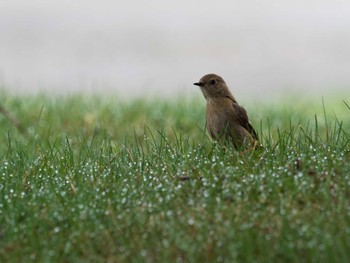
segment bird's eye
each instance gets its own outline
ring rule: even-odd
[[[214,79],[210,81],[210,84],[215,85],[216,84],[216,80]]]

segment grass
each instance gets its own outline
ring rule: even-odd
[[[123,102],[116,99],[76,96],[52,98],[42,95],[24,97],[2,94],[0,104],[12,114],[26,130],[22,134],[8,118],[0,116],[1,135],[0,142],[0,262],[314,262],[350,262],[350,114],[349,101],[336,100],[330,105],[321,100],[314,102],[305,101],[252,105],[245,105],[265,147],[263,152],[253,152],[243,155],[212,143],[204,131],[204,100],[200,98],[172,101],[138,101]]]

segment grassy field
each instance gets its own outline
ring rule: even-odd
[[[244,104],[265,148],[260,152],[252,152],[242,155],[232,150],[213,144],[204,131],[204,101],[202,97],[183,100],[179,98],[172,102],[159,100],[122,102],[115,98],[73,96],[51,98],[47,96],[17,96],[2,94],[0,104],[18,120],[19,125],[0,114],[0,262],[350,262],[350,113],[349,102],[340,98],[330,100],[319,98],[309,101],[305,98],[267,104]]]

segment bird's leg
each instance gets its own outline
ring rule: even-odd
[[[254,142],[253,146],[247,149],[240,153],[242,155],[244,155],[248,152],[253,151],[257,149],[259,147],[258,142],[257,140],[254,140]]]

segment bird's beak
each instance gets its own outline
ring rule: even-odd
[[[193,85],[199,86],[203,86],[205,85],[201,82],[197,82],[199,83],[193,83]]]

